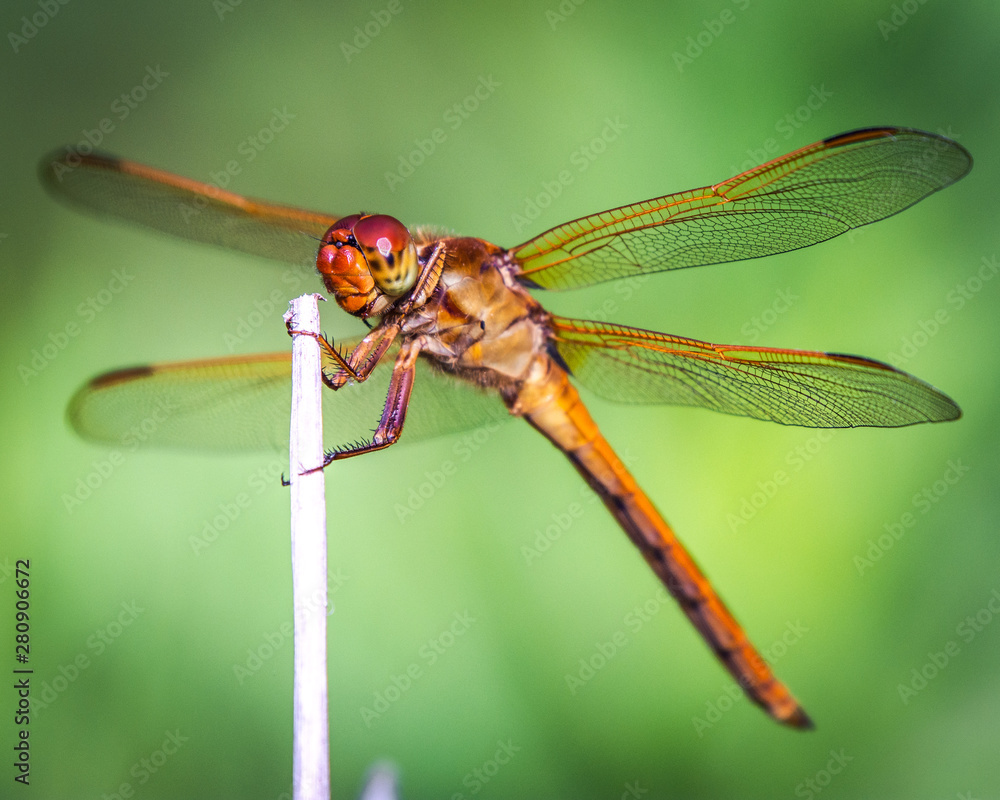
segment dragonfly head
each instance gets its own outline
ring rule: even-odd
[[[365,317],[381,313],[397,298],[409,292],[415,284],[420,268],[414,243],[406,227],[392,216],[355,214],[341,219],[330,228],[325,235],[317,257],[317,267],[329,292],[343,309],[354,315]]]

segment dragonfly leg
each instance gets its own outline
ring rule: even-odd
[[[336,390],[347,384],[349,380],[362,382],[366,380],[394,340],[399,331],[398,323],[375,328],[345,357],[324,335],[311,332],[288,329],[289,335],[302,334],[315,339],[319,345],[324,363],[322,378],[325,385],[332,390]]]
[[[396,358],[389,385],[385,406],[378,426],[370,442],[361,442],[331,450],[325,455],[323,464],[319,469],[324,468],[335,461],[387,448],[397,442],[402,432],[416,369],[416,361],[423,343],[419,338],[405,343]]]

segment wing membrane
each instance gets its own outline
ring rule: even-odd
[[[289,429],[291,360],[289,352],[183,362],[120,370],[97,377],[77,392],[67,411],[73,428],[84,438],[130,448],[139,445],[167,446],[214,451],[287,450]],[[500,400],[461,382],[462,391],[456,391],[458,380],[420,363],[401,441],[405,442],[468,429],[509,417]],[[392,348],[367,381],[348,385],[335,392],[324,388],[324,446],[328,449],[370,437],[381,415],[396,347]]]
[[[891,427],[956,419],[961,411],[951,399],[915,377],[880,362],[855,356],[809,351],[719,345],[616,325],[554,317],[553,324],[556,347],[577,380],[603,398],[620,403],[662,403],[700,407],[726,413],[792,425],[815,427]]]
[[[138,163],[101,155],[81,155],[72,151],[53,153],[40,163],[41,181],[53,195],[79,206],[187,239],[226,247],[250,254],[301,265],[314,265],[321,237],[339,217],[307,211],[245,197]]]
[[[971,155],[954,141],[934,134],[902,128],[881,128],[850,132],[813,144],[716,185],[666,196],[605,211],[560,225],[509,251],[521,265],[525,282],[549,289],[566,289],[639,274],[760,257],[804,247],[893,215],[964,176],[972,166]]]

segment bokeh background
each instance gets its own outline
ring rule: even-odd
[[[853,236],[780,257],[658,276],[638,288],[612,284],[543,298],[551,309],[721,342],[826,349],[888,359],[945,390],[965,411],[960,422],[898,430],[806,431],[686,409],[616,407],[585,395],[602,428],[819,725],[811,734],[785,730],[728,691],[732,684],[564,459],[523,423],[408,445],[329,469],[331,762],[335,796],[355,796],[371,763],[395,762],[406,798],[1000,797],[1000,545],[997,538],[998,254],[998,12],[995,3],[632,2],[453,3],[367,2],[270,4],[257,0],[56,5],[19,0],[3,5],[2,100],[0,435],[2,454],[0,629],[4,666],[13,669],[13,562],[30,558],[32,586],[32,797],[282,798],[291,784],[291,669],[288,498],[280,454],[207,455],[139,449],[109,467],[112,449],[79,441],[68,428],[63,409],[80,383],[113,366],[287,348],[280,316],[293,293],[274,265],[75,214],[44,195],[34,169],[47,150],[100,134],[102,149],[252,195],[340,214],[367,208],[512,245],[548,227],[588,212],[721,180],[762,159],[851,128],[892,123],[948,133],[975,154],[971,176],[903,214]],[[626,644],[573,690],[566,680],[614,640]],[[11,753],[15,692],[0,689],[0,742]],[[446,136],[410,175],[399,164],[438,127]],[[361,330],[329,305],[323,323],[337,337]],[[280,290],[266,323],[252,316]],[[571,178],[558,193],[545,188],[565,169]],[[13,767],[3,758],[2,785],[13,786]],[[769,492],[777,469],[790,480]]]

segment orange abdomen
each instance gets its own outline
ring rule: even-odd
[[[522,416],[564,452],[593,490],[597,493],[690,620],[749,697],[780,722],[798,728],[813,727],[810,719],[789,691],[776,677],[674,533],[601,434],[564,371],[548,358],[539,358],[516,397],[507,398],[511,412]]]

